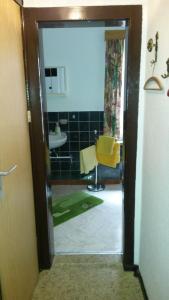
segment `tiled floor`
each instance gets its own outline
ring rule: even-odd
[[[53,192],[53,198],[57,196],[66,195],[71,193],[75,191],[84,191],[89,193],[104,200],[103,204],[99,205],[76,217],[66,222],[55,227],[54,228],[55,254],[56,253],[122,253],[122,196],[121,185],[107,185],[105,190],[101,192],[87,192],[86,186],[74,185],[73,186],[67,185],[61,186],[53,186],[52,190]]]
[[[133,276],[133,272],[125,272],[122,267],[121,260],[119,255],[66,255],[60,255],[55,257],[52,268],[48,271],[43,271],[40,276],[40,279],[34,293],[32,300],[144,300],[142,292],[137,278]]]

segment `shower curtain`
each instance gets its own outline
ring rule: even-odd
[[[123,67],[122,69],[124,44],[125,31],[106,31],[105,34],[106,45],[105,66],[105,80],[104,103],[104,134],[112,136],[116,138],[120,138],[120,113],[122,97],[121,98],[122,82],[122,75]]]

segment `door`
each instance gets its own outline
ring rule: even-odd
[[[35,225],[34,204],[31,162],[29,136],[26,109],[25,84],[23,57],[22,36],[21,25],[20,8],[13,0],[0,0],[0,70],[1,68],[0,77],[0,172],[5,171],[16,165],[17,166],[8,176],[0,176],[0,288],[4,300],[29,300],[37,281],[38,275],[37,250]]]
[[[129,6],[78,7],[50,8],[24,8],[23,12],[24,24],[24,33],[27,68],[27,75],[28,85],[32,115],[31,135],[32,139],[32,155],[34,179],[37,227],[39,257],[40,265],[43,269],[47,263],[50,264],[51,250],[51,244],[49,237],[49,232],[54,232],[51,226],[50,217],[49,203],[45,193],[45,189],[47,182],[45,147],[46,143],[44,137],[44,119],[43,102],[40,83],[39,46],[39,37],[38,33],[40,28],[47,26],[54,26],[55,21],[98,20],[105,20],[108,24],[110,20],[128,20],[129,24],[127,68],[126,75],[126,108],[124,118],[125,141],[124,166],[124,235],[123,264],[126,269],[132,269],[134,262],[134,225],[135,203],[135,186],[136,164],[137,138],[138,99],[139,95],[139,77],[140,65],[141,33],[142,7],[139,5]]]

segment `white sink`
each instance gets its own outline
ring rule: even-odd
[[[60,134],[49,133],[49,149],[52,149],[57,148],[65,144],[67,140],[67,136],[65,132],[61,132]]]

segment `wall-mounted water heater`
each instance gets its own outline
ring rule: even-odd
[[[66,93],[66,80],[65,67],[63,66],[58,66],[56,67],[49,67],[45,68],[45,75],[46,93],[48,94],[65,95]]]

